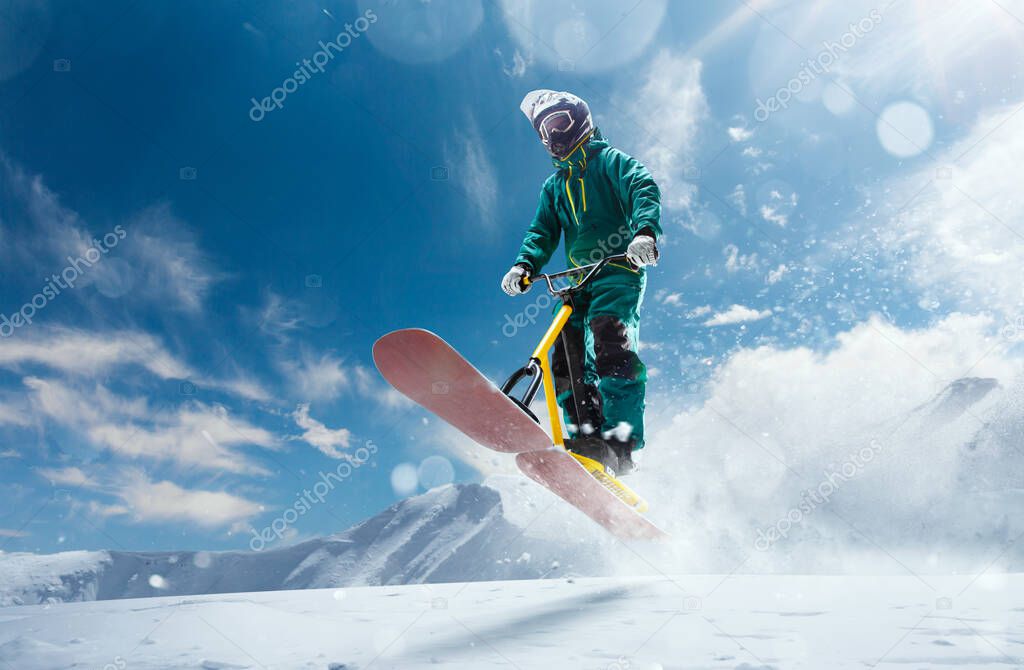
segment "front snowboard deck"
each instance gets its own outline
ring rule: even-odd
[[[545,450],[520,453],[516,456],[517,465],[528,476],[577,508],[617,537],[624,540],[664,540],[669,536],[606,488],[575,458],[563,450],[551,447]]]
[[[523,410],[441,338],[432,332],[421,329],[404,329],[385,334],[373,345],[373,358],[380,372],[396,389],[415,402],[429,410],[483,446],[502,452],[513,453],[548,449],[553,445],[550,437]]]

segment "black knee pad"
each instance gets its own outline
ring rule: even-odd
[[[639,376],[642,365],[636,352],[632,350],[627,327],[620,319],[612,316],[597,316],[590,319],[590,327],[593,335],[596,370],[599,377],[616,377],[628,379],[635,379]]]

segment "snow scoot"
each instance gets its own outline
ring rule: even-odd
[[[549,293],[562,302],[551,324],[523,367],[515,371],[499,389],[435,333],[421,329],[402,329],[384,335],[373,345],[373,357],[378,370],[392,386],[478,443],[495,451],[516,454],[517,465],[527,476],[557,494],[621,539],[661,539],[668,536],[642,515],[648,504],[599,462],[566,450],[549,356],[573,310],[573,297],[611,262],[627,262],[623,253],[558,273],[536,275],[525,283],[545,282]],[[538,417],[528,408],[542,387],[551,428],[551,438],[541,429]],[[516,387],[529,378],[526,390],[517,398],[512,394]],[[569,280],[568,286],[556,287],[556,280]]]

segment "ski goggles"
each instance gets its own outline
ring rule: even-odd
[[[578,130],[574,129],[576,122],[568,110],[559,110],[551,113],[544,117],[537,125],[537,130],[544,145],[552,156],[558,159],[563,158],[571,149],[574,142],[577,138]]]

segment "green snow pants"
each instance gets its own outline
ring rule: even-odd
[[[573,298],[574,309],[552,353],[552,368],[558,400],[571,436],[599,432],[605,434],[612,433],[620,440],[631,442],[635,450],[644,446],[644,416],[647,374],[645,366],[639,357],[639,311],[645,288],[645,275],[609,267]]]

